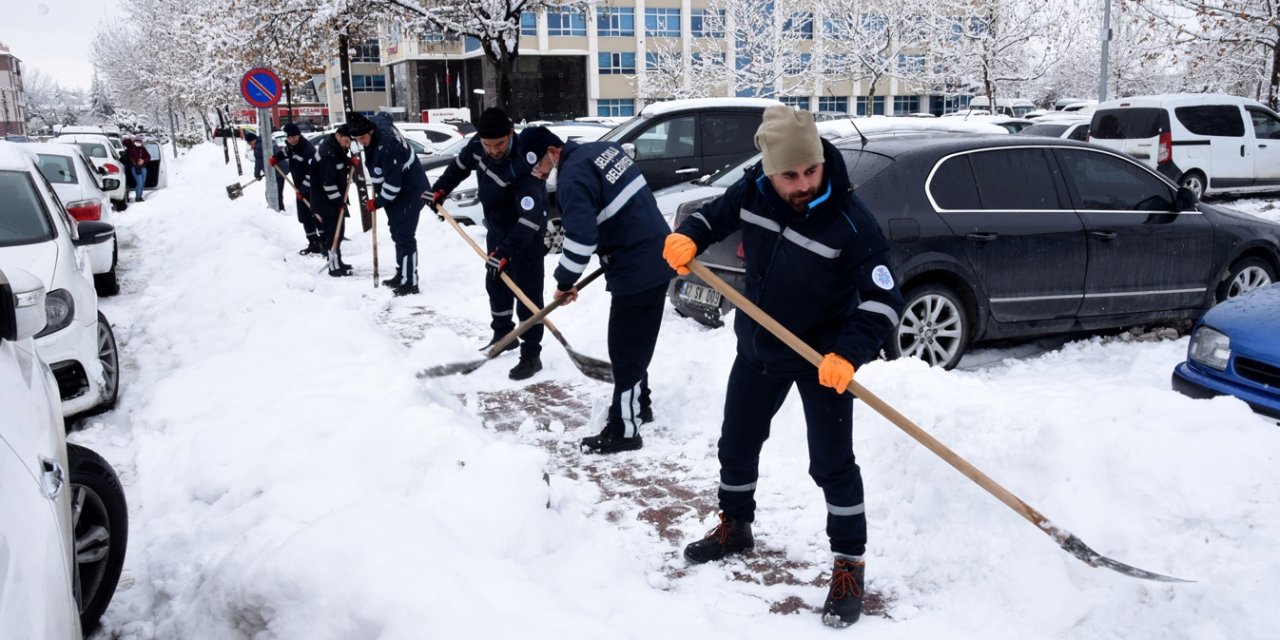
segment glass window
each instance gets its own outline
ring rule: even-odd
[[[835,112],[848,113],[849,107],[848,97],[836,97],[827,96],[819,98],[818,112]]]
[[[647,52],[645,56],[646,64],[646,70],[653,71],[657,70],[661,67],[672,68],[673,66],[678,68],[682,67],[682,53],[679,51],[668,53],[663,53]]]
[[[635,37],[635,21],[634,8],[626,7],[601,7],[597,9],[598,23],[598,35],[609,37]]]
[[[349,51],[350,62],[375,63],[380,62],[379,42],[376,38],[360,41],[350,46]]]
[[[548,7],[547,12],[548,36],[586,36],[586,24],[582,13],[575,9],[562,7],[558,8]]]
[[[1087,210],[1109,210],[1171,212],[1176,210],[1173,190],[1165,183],[1149,172],[1128,161],[1102,153],[1079,149],[1055,149],[1069,180],[1074,186],[1080,201],[1080,208]]]
[[[680,8],[645,8],[645,35],[652,37],[677,37],[681,36],[680,13]]]
[[[706,154],[749,154],[755,150],[754,137],[760,123],[760,117],[752,115],[726,114],[704,114],[701,135],[702,148]]]
[[[801,53],[798,55],[791,55],[786,57],[786,73],[790,75],[798,75],[807,71],[810,67],[812,60],[812,54],[808,53]]]
[[[18,171],[0,171],[0,201],[5,205],[0,210],[0,246],[9,246],[38,243],[54,238],[53,228],[39,196],[26,172]]]
[[[693,156],[695,152],[695,141],[694,137],[696,116],[688,115],[660,121],[656,123],[633,140],[636,152],[635,159],[642,160],[687,157]]]
[[[780,101],[785,105],[803,110],[808,110],[810,103],[810,98],[806,96],[779,96],[778,99]]]
[[[919,96],[894,96],[893,115],[906,115],[920,112]]]
[[[940,209],[955,210],[975,210],[981,208],[976,184],[969,160],[969,153],[946,159],[937,169],[929,185],[930,193]]]
[[[885,100],[884,96],[875,96],[872,102],[872,111],[871,115],[885,115]],[[867,96],[858,96],[856,99],[856,115],[868,115],[867,110]]]
[[[1249,113],[1254,129],[1256,139],[1280,139],[1280,120],[1273,115],[1267,112],[1255,109],[1249,109]]]
[[[1074,128],[1067,137],[1072,140],[1083,141],[1088,141],[1089,133],[1089,128],[1088,124],[1081,124]]]
[[[725,10],[702,9],[692,11],[691,18],[691,36],[696,37],[724,37]]]
[[[603,75],[618,74],[635,74],[635,52],[600,52],[598,55],[599,73]]]
[[[381,92],[386,90],[385,76],[381,75],[352,75],[352,92]]]
[[[605,117],[614,117],[635,116],[635,102],[631,99],[601,99],[597,101],[597,115]]]
[[[76,143],[84,152],[92,158],[109,158],[108,152],[104,145],[86,142],[79,142],[81,143]]]
[[[925,70],[925,56],[918,54],[900,54],[897,59],[897,65],[900,73],[907,74],[922,74]]]
[[[521,13],[520,26],[520,34],[523,36],[537,36],[537,16],[536,12],[526,10]]]
[[[786,21],[783,27],[785,31],[798,33],[802,39],[813,40],[813,17],[812,13],[804,12],[792,13]]]
[[[1244,137],[1244,127],[1240,108],[1232,105],[1203,105],[1205,106],[1179,107],[1174,109],[1175,115],[1179,121],[1193,134],[1209,136],[1238,137]]]
[[[1024,135],[1050,137],[1058,138],[1066,131],[1068,125],[1060,124],[1035,124],[1022,130],[1018,133]]]
[[[1100,139],[1142,139],[1158,137],[1162,132],[1169,130],[1168,114],[1164,109],[1154,108],[1128,108],[1126,109],[1111,109],[1096,112],[1092,121],[1092,137]]]
[[[1022,211],[1061,208],[1053,175],[1048,161],[1042,149],[1000,149],[968,154],[983,209]]]
[[[710,52],[706,53],[700,52],[694,52],[691,56],[691,62],[695,64],[703,63],[714,66],[724,64],[726,54],[723,52]]]
[[[77,184],[77,176],[72,157],[52,154],[38,154],[38,168],[48,181],[52,184]]]

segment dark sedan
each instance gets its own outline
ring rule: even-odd
[[[1066,140],[1017,136],[930,136],[873,140],[863,145],[856,137],[839,141],[854,190],[876,216],[891,248],[891,260],[908,305],[899,328],[886,345],[887,356],[910,355],[947,368],[955,366],[971,342],[1196,319],[1216,302],[1275,281],[1280,268],[1280,225],[1195,201],[1193,196],[1129,157],[1099,147]],[[730,305],[694,276],[675,279],[669,293],[677,311],[706,323],[717,324]],[[701,260],[741,290],[742,257],[737,233],[705,251]],[[696,210],[696,202],[680,206],[675,225]]]

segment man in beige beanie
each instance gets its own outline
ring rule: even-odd
[[[888,248],[874,217],[853,194],[841,153],[819,137],[811,114],[780,105],[767,109],[754,141],[764,157],[722,196],[704,205],[667,238],[663,256],[681,275],[698,252],[741,229],[747,298],[825,356],[818,370],[743,313],[736,314],[737,356],[729,377],[718,455],[721,465],[719,490],[720,522],[706,537],[685,547],[686,560],[699,564],[751,550],[759,456],[775,415],[793,386],[799,389],[806,419],[811,475],[824,492],[834,565],[822,621],[832,627],[847,627],[859,619],[864,585],[867,532],[862,479],[852,449],[852,396],[845,393],[857,367],[877,357],[881,345],[898,324],[903,301],[888,264]]]

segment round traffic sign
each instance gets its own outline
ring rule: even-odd
[[[241,92],[248,103],[259,108],[269,108],[274,106],[280,101],[282,84],[277,75],[268,68],[255,68],[250,70],[241,79]]]

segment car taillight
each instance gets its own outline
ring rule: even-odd
[[[1170,162],[1172,158],[1172,138],[1170,130],[1160,133],[1157,162],[1159,164]]]
[[[101,217],[101,202],[94,200],[87,200],[70,203],[66,206],[67,212],[76,220],[80,222],[89,221],[98,221]]]
[[[115,163],[107,162],[104,166],[108,174],[113,174],[120,173],[120,169]]]
[[[745,261],[745,257],[744,248],[742,241],[741,240],[738,244],[736,251],[736,254],[739,259]]]

